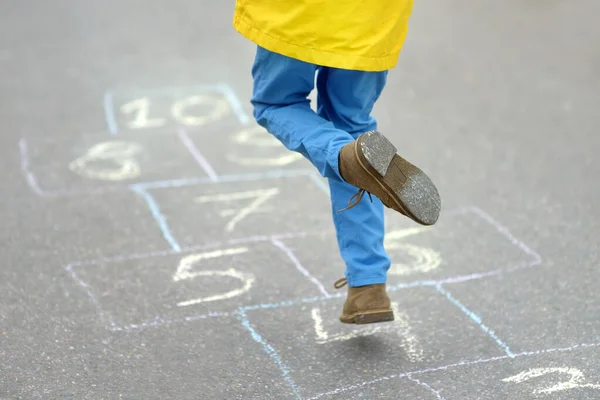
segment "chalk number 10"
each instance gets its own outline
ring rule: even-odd
[[[175,101],[170,105],[169,118],[151,115],[151,100],[147,97],[142,97],[122,105],[119,111],[128,118],[127,126],[131,129],[135,129],[154,128],[164,126],[170,120],[183,125],[190,126],[200,126],[213,121],[223,118],[229,111],[229,104],[226,99],[205,95],[193,95]],[[200,112],[192,110],[200,107],[206,111]]]

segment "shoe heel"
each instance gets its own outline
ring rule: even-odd
[[[386,174],[388,169],[397,150],[393,144],[383,135],[377,131],[368,131],[360,137],[359,146],[364,158],[382,177]]]
[[[355,317],[355,324],[368,324],[394,321],[394,316],[393,311],[386,311],[382,312],[364,314],[360,314]]]

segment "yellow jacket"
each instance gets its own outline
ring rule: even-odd
[[[236,30],[245,37],[260,46],[274,52],[317,65],[346,69],[369,71],[382,71],[395,67],[408,30],[408,20],[412,10],[413,0],[236,0],[233,24]]]

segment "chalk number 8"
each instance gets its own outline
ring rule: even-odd
[[[83,155],[72,161],[69,165],[70,170],[82,176],[94,179],[118,181],[135,178],[140,175],[140,167],[135,158],[136,154],[140,153],[142,150],[141,146],[135,143],[124,141],[109,141],[100,143],[92,147]]]

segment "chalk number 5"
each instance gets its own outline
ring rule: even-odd
[[[240,286],[234,289],[209,296],[201,297],[184,301],[178,302],[176,306],[183,307],[203,303],[229,299],[240,295],[247,292],[253,285],[255,281],[254,275],[231,268],[224,270],[194,270],[193,267],[205,260],[245,253],[249,250],[244,248],[234,248],[194,254],[189,255],[181,259],[177,269],[172,278],[173,282],[178,282],[188,280],[192,280],[202,277],[224,277],[233,278],[240,282]]]

